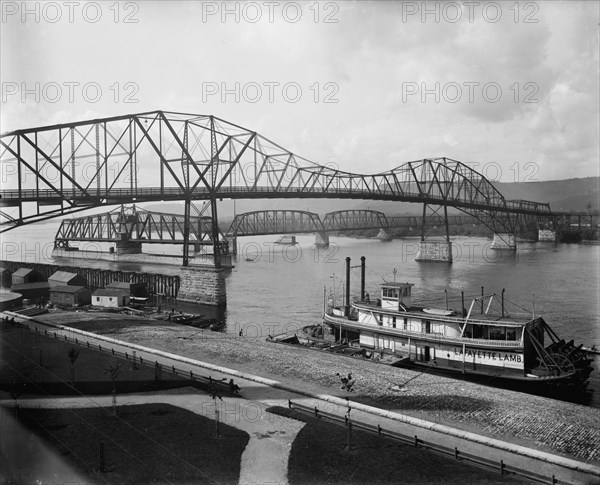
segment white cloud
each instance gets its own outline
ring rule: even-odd
[[[472,23],[464,19],[459,22],[433,21],[431,15],[424,24],[419,14],[402,19],[402,4],[390,2],[343,2],[338,4],[337,23],[323,23],[326,13],[322,5],[318,24],[309,3],[302,4],[304,17],[297,23],[286,22],[279,12],[271,24],[264,15],[260,22],[221,22],[217,15],[203,22],[201,4],[186,2],[140,2],[137,24],[115,23],[108,18],[96,24],[83,22],[37,23],[6,22],[2,34],[2,81],[25,84],[55,82],[99,83],[103,93],[100,100],[91,104],[78,90],[72,103],[64,96],[56,102],[33,102],[31,94],[23,104],[20,94],[3,99],[2,130],[94,117],[161,109],[213,114],[256,131],[297,153],[317,162],[335,161],[343,169],[356,172],[381,172],[408,160],[445,155],[468,162],[496,161],[507,169],[516,161],[531,160],[541,164],[540,179],[596,175],[598,155],[598,5],[594,3],[537,2],[536,23],[524,23],[524,10],[516,23],[509,3],[502,3],[503,15],[498,23],[485,22],[478,10]],[[203,99],[203,88],[209,81],[231,90],[251,82],[263,86],[263,97],[256,103],[229,93],[224,103],[220,94]],[[295,103],[285,100],[280,87],[291,82],[300,85],[303,96]],[[485,98],[496,94],[491,86],[485,94],[481,87],[490,82],[502,88],[497,103]],[[267,98],[265,83],[280,82],[272,103]],[[134,103],[125,103],[127,82],[135,83]],[[420,91],[415,96],[406,96],[407,83],[416,83]],[[455,82],[462,90],[460,101],[450,102]],[[422,89],[435,90],[438,82],[439,101],[432,92],[422,99]],[[469,102],[469,84],[474,87],[473,102]],[[327,94],[338,103],[324,103]],[[326,82],[333,83],[334,90],[325,90]],[[19,59],[13,55],[18,45]]]

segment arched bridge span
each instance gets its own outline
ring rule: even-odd
[[[390,227],[385,214],[379,211],[365,210],[343,210],[333,212],[326,214],[323,223],[326,231],[336,231],[351,230],[359,228],[366,229],[373,229]]]
[[[340,232],[358,230],[395,228],[408,227],[417,228],[421,226],[423,221],[421,216],[386,216],[383,212],[368,210],[357,210],[337,211],[326,214],[322,220],[317,213],[303,211],[283,210],[275,211],[255,211],[238,214],[226,232],[227,236],[245,236],[275,234],[314,233]],[[481,223],[478,219],[471,216],[448,216],[448,224],[453,225],[459,225]],[[442,216],[428,216],[425,221],[426,226],[442,226],[446,223]]]
[[[234,236],[243,236],[292,233],[307,233],[324,232],[323,224],[318,214],[305,211],[281,210],[271,210],[269,211],[255,211],[236,215],[230,227],[227,231],[227,235]]]

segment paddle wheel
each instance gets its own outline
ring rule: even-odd
[[[587,351],[583,349],[583,345],[576,346],[573,340],[566,342],[558,337],[549,325],[541,318],[537,318],[532,325],[526,327],[528,341],[535,351],[537,365],[528,370],[532,374],[541,377],[563,377],[572,385],[583,390],[588,385],[587,380],[593,369],[591,365],[592,361]],[[549,336],[551,343],[545,346],[544,341],[545,334]]]

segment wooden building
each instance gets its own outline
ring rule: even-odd
[[[126,291],[115,288],[105,288],[103,289],[99,289],[94,292],[92,296],[92,306],[113,307],[117,307],[129,305],[130,295]]]
[[[146,283],[140,282],[136,283],[124,282],[113,282],[106,285],[106,289],[118,289],[127,292],[128,296],[141,297],[148,297],[148,292]]]
[[[3,288],[9,289],[11,287],[12,283],[12,276],[10,272],[6,269],[4,268],[0,268],[0,287]]]
[[[26,268],[20,268],[12,274],[12,285],[18,285],[31,283],[46,282],[45,278],[38,272],[32,269]]]
[[[24,299],[36,301],[44,299],[47,301],[49,297],[49,291],[50,287],[47,281],[42,281],[40,282],[24,283],[16,284],[12,284],[10,291],[14,293],[18,293],[22,295]]]
[[[74,273],[67,272],[63,271],[57,271],[48,278],[48,282],[51,288],[58,286],[86,286],[87,282],[84,278]]]
[[[60,285],[58,286],[54,286],[50,288],[50,302],[55,305],[64,306],[72,306],[85,305],[91,302],[91,291],[83,286],[65,285]]]

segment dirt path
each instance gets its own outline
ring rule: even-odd
[[[220,417],[221,422],[244,431],[250,435],[250,439],[242,455],[239,484],[262,483],[270,483],[287,484],[287,469],[291,445],[304,423],[267,412],[268,405],[240,398],[225,398],[225,402],[216,400],[221,410]],[[214,420],[214,403],[211,396],[192,387],[158,393],[149,393],[129,394],[118,398],[119,407],[130,405],[156,403],[170,404]],[[93,398],[85,397],[35,398],[20,400],[20,407],[25,408],[69,409],[75,407],[82,408],[110,407],[112,403],[112,396],[97,396]],[[64,465],[58,462],[51,467],[56,467],[57,472],[63,472]],[[0,406],[12,406],[12,401],[2,400]]]

